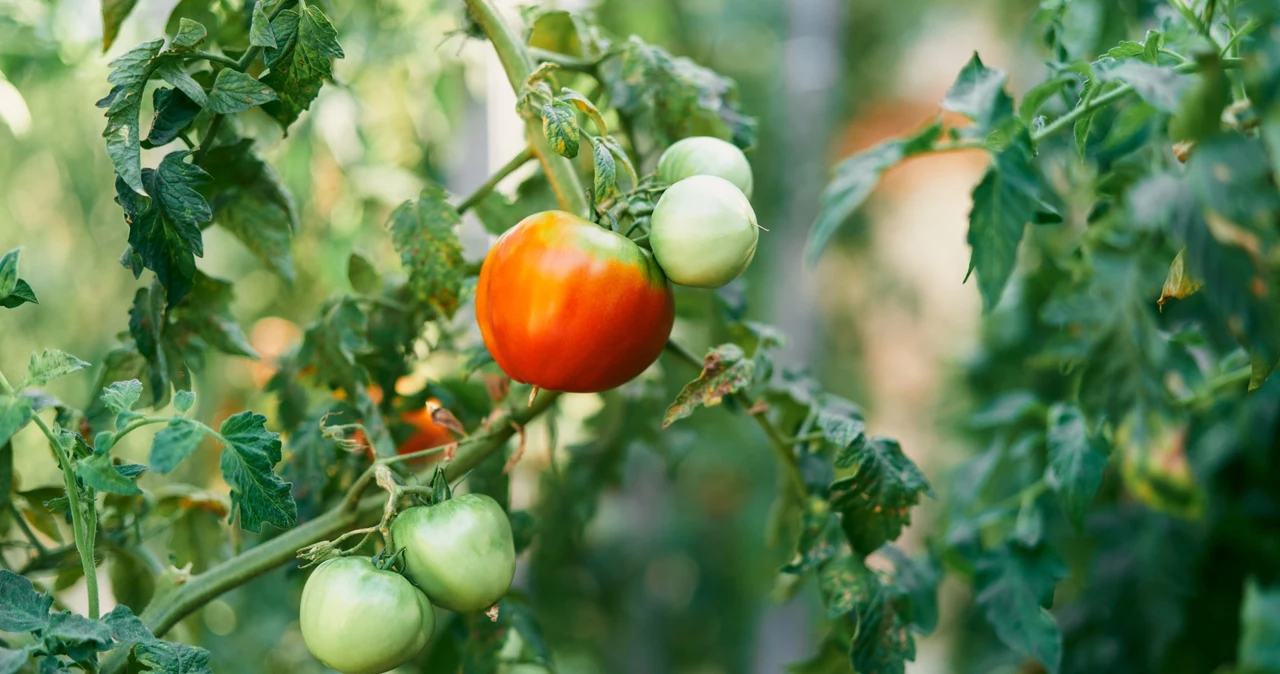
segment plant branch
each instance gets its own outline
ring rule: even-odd
[[[461,214],[472,208],[481,201],[505,178],[535,157],[534,151],[527,147],[516,156],[496,171],[490,178],[470,195],[461,201],[456,208],[457,212]]]
[[[603,58],[592,61],[577,58],[544,49],[529,47],[528,52],[536,61],[552,63],[564,70],[586,73],[594,76],[600,62]]]
[[[765,434],[784,472],[785,477],[798,502],[803,502],[807,495],[808,489],[800,472],[798,462],[792,450],[793,442],[776,428],[763,412],[750,415]],[[703,361],[683,346],[669,339],[665,349],[693,367],[702,370]],[[753,403],[748,396],[741,392],[735,392],[732,397],[746,410],[750,409]]]
[[[534,70],[535,61],[515,31],[505,23],[492,0],[465,0],[468,12],[492,44],[507,75],[513,89],[518,95],[525,81]],[[526,135],[563,210],[585,218],[589,215],[589,208],[582,185],[571,161],[554,153],[543,135],[540,120],[530,117],[526,122]]]
[[[72,517],[73,535],[84,573],[88,598],[88,618],[96,620],[99,616],[99,602],[96,569],[94,558],[94,540],[96,536],[96,506],[93,490],[86,488],[87,508],[83,510],[70,458],[59,440],[50,428],[38,414],[32,414],[32,420],[41,430],[48,440],[60,466],[67,495],[69,508]]]
[[[227,56],[204,51],[197,51],[190,57],[201,59],[220,64],[239,70],[241,69],[238,61]]]

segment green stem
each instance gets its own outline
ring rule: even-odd
[[[594,61],[590,61],[538,48],[528,47],[528,51],[535,61],[553,63],[563,70],[586,73],[595,76],[598,65],[603,58]]]
[[[768,439],[783,469],[785,477],[798,502],[803,502],[807,496],[808,490],[800,471],[798,462],[792,450],[793,443],[780,432],[769,420],[764,413],[751,415]],[[701,370],[703,363],[697,356],[678,343],[668,340],[666,350],[690,365]],[[749,409],[752,405],[750,398],[741,392],[737,392],[732,396],[744,409]]]
[[[466,6],[471,16],[491,42],[507,75],[513,90],[519,92],[527,78],[535,69],[535,61],[515,31],[505,23],[492,0],[466,0]],[[562,209],[584,218],[589,215],[589,208],[582,185],[571,161],[554,153],[543,135],[540,121],[534,118],[526,119],[526,134]]]
[[[527,147],[516,156],[496,171],[489,179],[461,202],[456,207],[457,212],[461,214],[473,207],[486,197],[502,180],[534,158],[535,154],[531,148]]]
[[[70,512],[72,516],[73,534],[84,572],[88,597],[89,618],[96,620],[99,616],[99,598],[93,545],[96,535],[96,504],[93,490],[86,487],[87,507],[82,511],[79,491],[77,487],[70,457],[50,428],[39,415],[32,415],[32,420],[41,430],[48,440],[59,463],[63,476],[64,485],[68,498]],[[88,527],[93,527],[95,531],[89,531]]]
[[[224,55],[216,54],[204,51],[196,51],[191,58],[197,58],[224,65],[238,70],[241,69],[238,61]]]
[[[172,418],[166,417],[143,417],[131,421],[123,428],[118,431],[114,434],[114,441],[117,441],[133,431],[144,426],[170,422]]]
[[[47,554],[47,550],[39,541],[16,506],[11,502],[9,507],[17,523],[27,539],[36,550],[39,556],[43,556]]]

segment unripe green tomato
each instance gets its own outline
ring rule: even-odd
[[[514,576],[516,555],[510,521],[500,505],[489,496],[478,494],[464,494],[434,505],[413,507],[402,511],[391,524],[395,544],[404,549],[405,573],[437,606],[459,612],[480,611],[497,602],[508,590]]]
[[[751,167],[743,152],[731,143],[714,137],[698,136],[683,139],[670,146],[660,157],[657,169],[658,178],[669,185],[695,175],[710,175],[720,177],[734,184],[749,200],[753,190],[753,175]]]
[[[755,255],[758,239],[758,228],[755,214],[745,195],[734,185],[723,178],[701,175],[683,179],[670,187],[663,193],[651,216],[649,241],[656,260],[673,283],[695,287],[718,288],[737,278],[749,265]]]
[[[376,568],[368,557],[339,557],[320,564],[306,582],[301,600],[300,619],[302,636],[310,652],[327,666],[345,674],[379,674],[399,666],[421,651],[429,641],[434,629],[434,612],[426,596],[397,572]]]

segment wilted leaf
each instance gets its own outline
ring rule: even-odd
[[[404,203],[391,214],[387,226],[391,234],[393,243],[409,276],[409,283],[416,300],[444,318],[452,317],[459,305],[465,264],[460,243],[455,229],[460,222],[460,216],[448,202],[445,190],[435,183],[428,183],[417,200]]]
[[[905,455],[896,441],[877,436],[871,438],[849,458],[853,473],[833,483],[830,488],[830,499],[832,507],[841,513],[843,526],[855,551],[863,556],[873,552],[886,542],[896,539],[903,527],[910,523],[911,508],[917,505],[922,494],[933,496],[933,492],[927,480],[916,465]]]
[[[703,369],[698,378],[686,385],[667,409],[663,421],[663,429],[678,420],[690,416],[697,408],[718,405],[724,397],[747,388],[753,383],[754,361],[747,359],[739,346],[734,344],[726,344],[714,348],[705,356]]]

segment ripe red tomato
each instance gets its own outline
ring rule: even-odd
[[[665,275],[651,254],[624,237],[563,211],[547,211],[528,217],[502,235],[486,257],[480,275],[476,301],[477,319],[485,344],[496,362],[512,379],[549,390],[571,392],[596,392],[614,388],[637,376],[659,356],[670,333],[674,318],[673,294]]]

